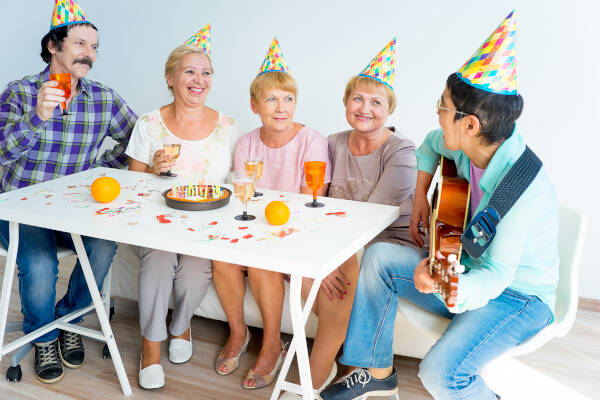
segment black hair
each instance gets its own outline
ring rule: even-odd
[[[88,26],[98,31],[97,27],[93,24],[89,22],[81,22],[83,23],[71,24],[53,29],[44,36],[41,41],[41,51],[40,55],[45,63],[50,64],[52,55],[48,49],[48,45],[50,41],[54,42],[58,50],[58,51],[62,51],[62,45],[70,30],[75,27],[80,26]]]
[[[521,94],[510,95],[498,94],[485,91],[474,87],[466,83],[454,72],[447,78],[447,87],[450,92],[450,96],[457,110],[467,114],[476,116],[479,120],[481,127],[480,135],[482,135],[485,143],[490,144],[500,143],[510,137],[514,129],[515,122],[521,114],[524,104]],[[455,112],[455,120],[461,119],[464,115]]]

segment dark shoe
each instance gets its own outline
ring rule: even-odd
[[[360,368],[355,370],[350,374],[345,376],[342,380],[322,391],[320,394],[322,400],[350,400],[361,399],[373,396],[389,396],[396,395],[398,390],[398,383],[395,368],[389,377],[384,379],[379,380],[372,377],[367,369]]]
[[[85,353],[81,337],[81,335],[72,332],[61,330],[59,334],[59,354],[63,364],[69,368],[75,369],[81,367],[84,361]]]
[[[51,342],[34,344],[35,350],[34,368],[36,377],[43,383],[52,383],[60,381],[63,377],[64,373],[63,366],[59,358],[58,351],[58,342],[56,339]]]

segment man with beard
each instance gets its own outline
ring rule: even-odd
[[[96,166],[123,167],[128,159],[124,153],[137,117],[124,101],[114,90],[85,78],[96,59],[98,44],[97,28],[87,21],[83,12],[74,0],[56,0],[50,32],[41,40],[41,57],[48,65],[42,72],[10,83],[0,96],[0,164],[3,168],[0,180],[0,191],[5,192],[92,168]],[[91,298],[78,260],[72,273],[65,296],[55,305],[58,264],[56,252],[58,245],[74,248],[69,234],[21,224],[19,234],[21,238],[17,256],[19,287],[24,317],[23,332],[27,334],[61,317],[90,304]],[[35,342],[35,374],[40,381],[47,383],[58,382],[63,376],[63,364],[70,368],[80,368],[84,360],[84,350],[80,335],[71,332],[54,330],[37,338]],[[99,289],[109,268],[116,250],[114,242],[89,237],[82,238]],[[50,74],[71,73],[71,94],[58,88],[58,82],[50,79]],[[9,242],[8,221],[0,221],[0,243],[7,249]],[[100,147],[107,136],[117,141],[117,145],[99,156]],[[66,102],[68,115],[64,115],[59,106],[60,102]]]

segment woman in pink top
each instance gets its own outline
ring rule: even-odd
[[[257,188],[270,189],[309,194],[313,193],[305,184],[303,169],[304,161],[323,161],[327,163],[325,185],[318,191],[321,196],[326,193],[331,173],[327,140],[316,131],[293,121],[297,95],[297,86],[290,73],[279,71],[265,71],[256,77],[250,86],[251,110],[261,118],[262,126],[242,136],[236,146],[234,158],[234,169],[244,170],[244,162],[250,159],[261,158],[264,163],[263,175],[256,183]],[[243,388],[252,389],[264,387],[273,382],[280,368],[286,352],[280,337],[280,327],[285,289],[283,277],[280,273],[221,262],[213,260],[213,280],[218,295],[229,322],[230,336],[216,362],[216,372],[222,375],[230,374],[238,368],[240,355],[245,352],[250,336],[244,318],[245,273],[247,273],[249,284],[262,316],[264,328],[262,347],[255,365],[248,373],[242,384]]]

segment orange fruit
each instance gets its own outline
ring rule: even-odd
[[[117,198],[120,192],[120,186],[119,182],[115,179],[107,176],[97,178],[92,184],[91,187],[91,194],[93,198],[97,201],[101,203],[105,203],[110,202]]]
[[[268,222],[272,225],[282,225],[286,223],[289,219],[290,211],[288,207],[284,202],[280,201],[272,201],[266,206],[265,211],[265,216]]]

